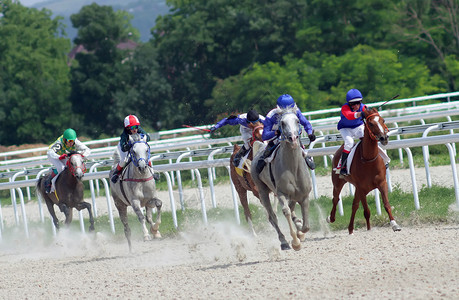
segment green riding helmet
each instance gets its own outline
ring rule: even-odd
[[[70,128],[69,128],[64,131],[63,138],[66,140],[75,140],[77,138],[77,134],[76,134],[75,130],[74,130]]]

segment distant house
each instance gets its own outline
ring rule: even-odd
[[[129,56],[124,59],[123,59],[122,63],[129,59],[132,54],[134,49],[136,49],[139,44],[131,40],[126,40],[128,41],[121,42],[116,46],[118,49],[123,50],[132,50],[130,51],[129,52]],[[72,61],[73,61],[78,53],[88,53],[88,52],[83,45],[77,45],[69,52],[68,57],[68,66],[71,66]]]

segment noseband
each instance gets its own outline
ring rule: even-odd
[[[143,141],[137,141],[133,143],[131,148],[129,152],[130,158],[132,161],[134,165],[134,166],[139,167],[139,162],[143,160],[144,162],[145,160],[147,166],[149,164],[150,154],[150,147],[148,143]],[[147,153],[147,158],[142,158],[144,157],[138,158],[137,158],[136,154],[133,150],[134,146],[137,143],[142,143],[146,145],[148,150]]]
[[[83,175],[86,171],[86,169],[84,161],[83,155],[82,155],[78,153],[74,153],[76,154],[72,154],[68,159],[66,163],[67,168],[68,168],[73,176],[76,177],[75,173],[77,169],[81,169],[83,173]],[[82,161],[82,165],[80,166],[73,166],[73,164],[71,162],[71,157],[75,156],[73,155],[77,155],[80,156]]]

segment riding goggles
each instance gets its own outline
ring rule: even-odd
[[[136,130],[140,127],[138,125],[134,125],[130,127],[130,130]]]
[[[67,142],[72,143],[76,140],[66,140]]]
[[[253,124],[258,122],[261,120],[259,119],[258,119],[254,121],[247,120],[248,122]]]

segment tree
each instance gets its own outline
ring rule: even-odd
[[[111,7],[98,5],[94,3],[82,8],[79,13],[71,16],[72,25],[78,29],[78,34],[74,41],[76,45],[82,45],[87,50],[76,55],[76,63],[72,66],[71,75],[72,91],[70,99],[73,105],[73,110],[80,115],[82,128],[84,128],[86,133],[96,136],[103,133],[114,133],[118,131],[120,120],[107,119],[112,107],[116,105],[115,93],[126,89],[126,82],[131,79],[125,77],[129,70],[129,66],[123,63],[130,58],[130,50],[123,50],[116,48],[121,41],[127,41],[131,36],[132,29],[129,24],[129,19],[126,13],[115,13]],[[126,106],[121,114],[128,114],[130,108]],[[94,132],[94,128],[100,130],[100,132]]]
[[[16,144],[40,142],[50,143],[54,139],[67,127],[73,126],[70,105],[67,99],[70,91],[68,67],[66,63],[66,55],[70,48],[70,40],[58,36],[63,29],[60,18],[51,19],[51,11],[44,9],[40,11],[28,8],[10,0],[4,0],[0,5],[0,76],[1,80],[0,89],[0,115],[5,126],[0,127],[0,139],[3,144]]]
[[[449,90],[454,91],[458,89],[457,77],[450,73],[447,58],[449,56],[459,60],[459,0],[402,0],[397,7],[398,20],[393,27],[393,40],[403,46],[402,53],[406,55],[416,56],[427,61],[429,68],[438,73],[448,80]]]

